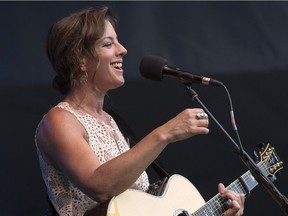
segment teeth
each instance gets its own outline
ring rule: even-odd
[[[122,67],[122,63],[112,63],[111,66],[115,68],[121,68]]]

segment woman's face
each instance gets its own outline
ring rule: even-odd
[[[99,60],[98,64],[93,61],[91,62],[87,61],[86,68],[88,75],[94,79],[92,81],[94,86],[99,90],[104,92],[109,90],[114,89],[124,84],[125,81],[123,75],[122,62],[123,64],[123,57],[128,51],[118,42],[117,35],[113,27],[109,21],[106,21],[104,34],[97,44],[96,49],[98,54]]]

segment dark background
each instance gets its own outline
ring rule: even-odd
[[[50,86],[54,74],[45,54],[45,42],[47,31],[51,24],[69,13],[91,6],[110,5],[120,17],[118,32],[119,40],[129,50],[124,63],[126,84],[117,90],[109,93],[112,105],[127,121],[137,134],[142,137],[156,127],[167,121],[185,108],[199,106],[188,97],[183,85],[176,80],[166,78],[161,82],[145,80],[139,73],[139,63],[143,56],[150,54],[158,55],[167,59],[170,65],[220,80],[227,86],[232,98],[238,128],[245,151],[254,158],[253,152],[259,142],[269,143],[274,146],[284,164],[282,174],[275,183],[282,194],[288,195],[288,176],[286,168],[288,153],[287,139],[288,127],[287,81],[288,17],[288,2],[33,2],[0,2],[0,70],[1,74],[0,85],[1,109],[0,115],[1,123],[0,154],[1,186],[0,215],[6,216],[23,215],[43,215],[46,208],[46,194],[39,167],[34,142],[34,131],[43,115],[63,97]],[[231,143],[217,128],[211,121],[209,135],[196,137],[170,145],[158,158],[170,173],[178,173],[188,178],[198,189],[207,201],[217,193],[217,183],[222,182],[227,185],[248,170],[233,150]],[[223,88],[193,84],[192,86],[203,102],[232,137],[236,140],[236,136],[232,129],[229,115],[230,109],[227,95]],[[284,215],[277,204],[262,187],[258,186],[252,192],[245,205],[245,215]],[[150,171],[152,181],[158,177]]]

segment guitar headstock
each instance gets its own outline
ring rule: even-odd
[[[274,181],[276,178],[276,173],[282,169],[283,169],[283,163],[280,159],[275,150],[269,143],[267,144],[262,143],[258,145],[259,152],[255,152],[256,156],[256,160],[257,164],[261,164],[259,167],[262,171],[266,173],[269,178]]]

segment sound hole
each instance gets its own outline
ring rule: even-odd
[[[178,216],[190,216],[190,215],[187,211],[183,210],[176,215]]]

